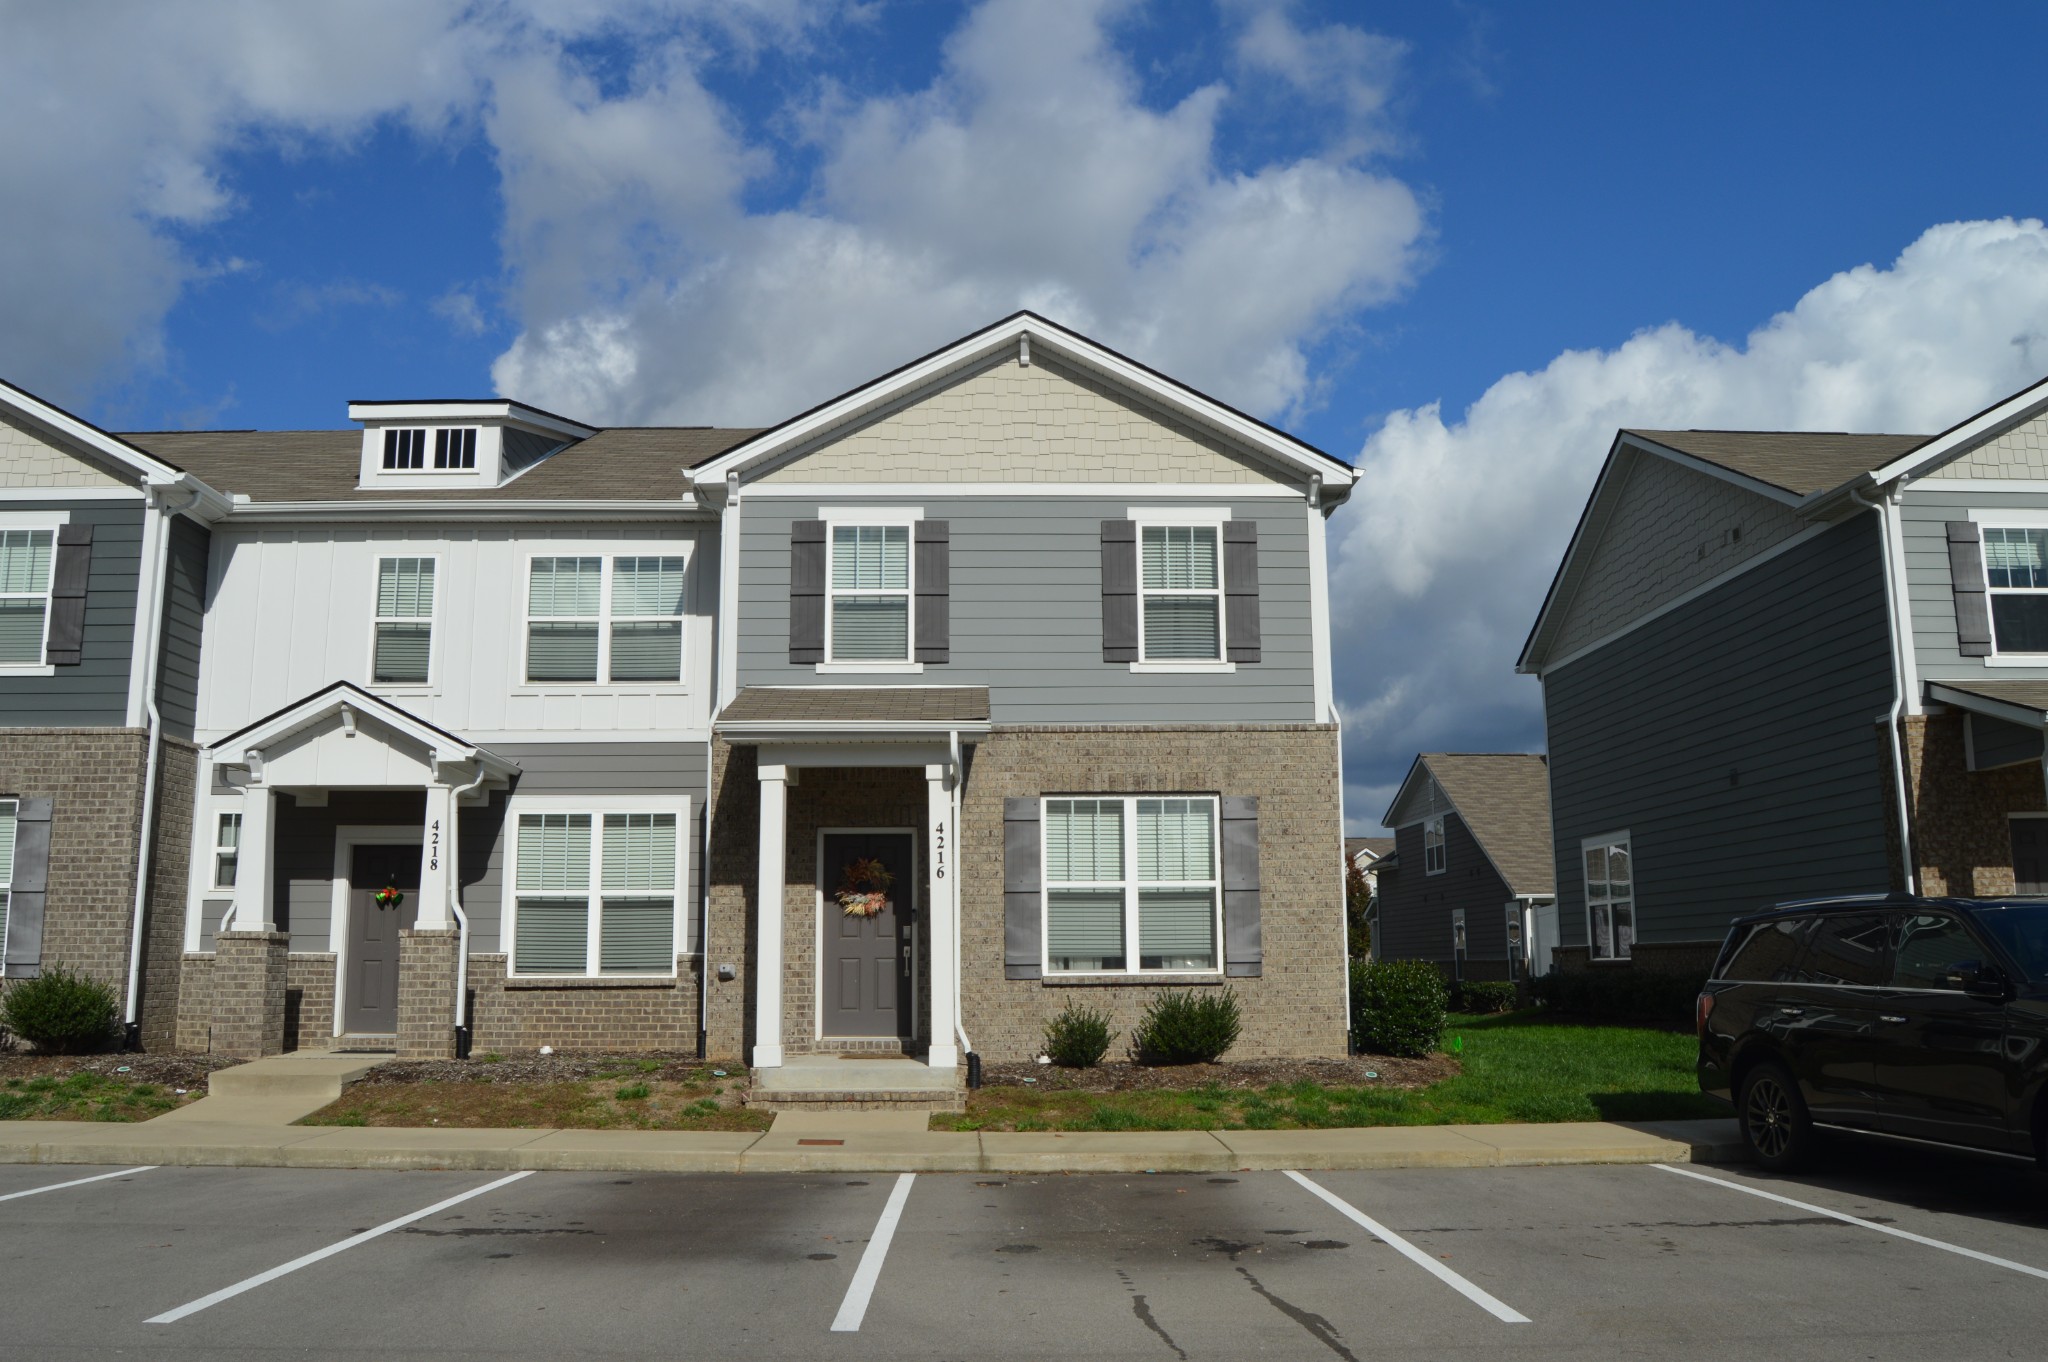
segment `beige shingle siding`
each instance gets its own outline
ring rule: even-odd
[[[133,484],[110,474],[92,462],[71,453],[16,419],[0,414],[0,488],[81,488],[100,489],[129,487]]]
[[[2034,418],[2008,430],[1927,474],[1930,479],[1974,479],[2041,480],[2048,485],[2048,414]]]

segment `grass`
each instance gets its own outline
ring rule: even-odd
[[[1699,1094],[1694,1069],[1697,1042],[1690,1034],[1631,1027],[1571,1025],[1549,1021],[1542,1012],[1526,1011],[1501,1015],[1454,1016],[1445,1043],[1462,1062],[1462,1073],[1421,1089],[1338,1088],[1303,1082],[1247,1092],[1214,1086],[1184,1091],[1155,1090],[1120,1093],[1045,1092],[1005,1087],[972,1092],[966,1113],[934,1115],[934,1130],[1104,1131],[1202,1129],[1294,1129],[1363,1126],[1676,1119],[1726,1114],[1722,1107]]]
[[[358,1083],[347,1088],[339,1100],[301,1120],[305,1125],[481,1128],[638,1129],[696,1131],[759,1131],[767,1129],[773,1114],[726,1105],[732,1096],[705,1070],[684,1082],[656,1081],[638,1077],[663,1067],[657,1060],[627,1063],[592,1080],[512,1083],[465,1081],[401,1083]]]
[[[134,1122],[147,1120],[182,1106],[187,1099],[158,1084],[134,1082],[89,1072],[79,1072],[65,1077],[45,1076],[0,1080],[0,1120],[40,1119]]]

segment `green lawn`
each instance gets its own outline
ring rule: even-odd
[[[1541,1012],[1528,1011],[1498,1016],[1454,1016],[1444,1044],[1463,1064],[1461,1074],[1420,1090],[1329,1088],[1307,1082],[1245,1093],[1216,1087],[1183,1092],[1156,1091],[1104,1094],[986,1087],[971,1094],[967,1113],[933,1117],[933,1129],[1033,1130],[1275,1129],[1394,1125],[1678,1119],[1726,1114],[1725,1109],[1699,1094],[1694,1072],[1696,1040],[1689,1034],[1628,1027],[1568,1025],[1548,1021]]]
[[[128,1122],[145,1120],[175,1109],[198,1094],[181,1096],[158,1084],[129,1082],[122,1079],[83,1071],[65,1077],[43,1076],[0,1080],[0,1120],[38,1119]]]

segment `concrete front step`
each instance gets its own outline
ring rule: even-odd
[[[961,1073],[957,1068],[933,1068],[912,1059],[834,1055],[792,1055],[784,1065],[753,1070],[748,1106],[770,1111],[883,1110],[924,1111],[961,1111],[966,1103]]]
[[[873,1111],[956,1112],[965,1110],[966,1095],[964,1089],[945,1090],[925,1089],[897,1090],[868,1088],[837,1090],[764,1090],[757,1087],[745,1098],[748,1108],[782,1113],[795,1112],[850,1112]]]
[[[212,1073],[208,1082],[209,1095],[220,1097],[320,1098],[322,1105],[338,1098],[344,1085],[366,1074],[387,1056],[346,1054],[296,1053],[261,1059]]]

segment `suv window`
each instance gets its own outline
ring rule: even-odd
[[[1885,983],[1888,930],[1883,916],[1877,913],[1847,913],[1821,916],[1797,978],[1805,982],[1854,986],[1881,986]]]
[[[1718,977],[1729,981],[1781,982],[1790,981],[1815,921],[1811,917],[1755,924],[1730,952],[1726,966],[1718,972]]]
[[[1891,985],[1900,988],[1945,990],[1957,987],[1949,978],[1961,963],[1981,964],[1986,953],[1960,921],[1944,913],[1904,913],[1895,920]]]

